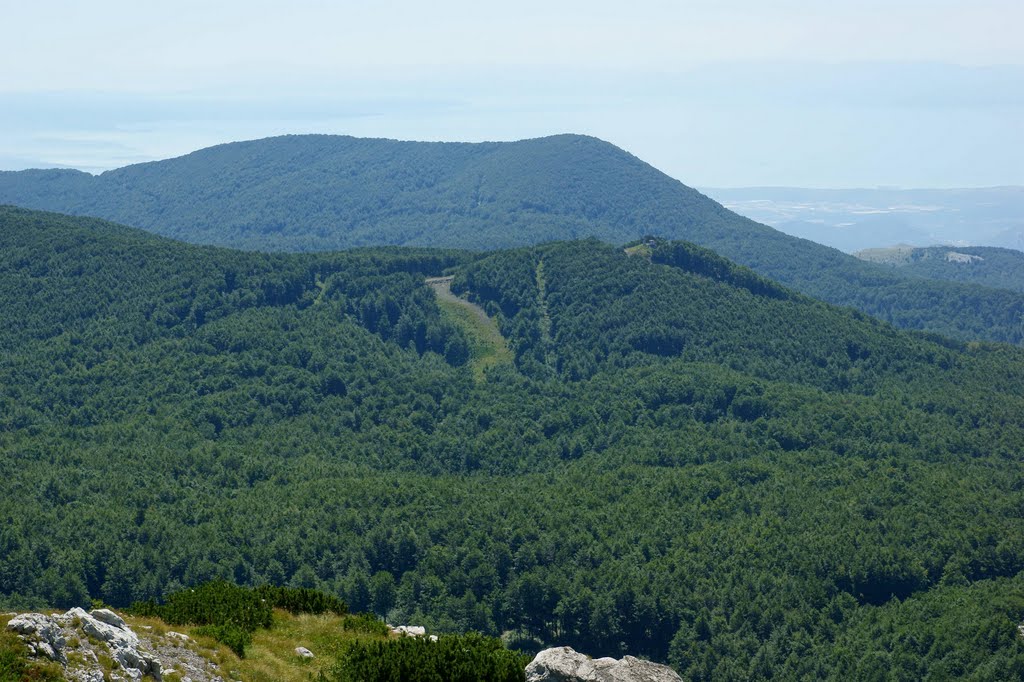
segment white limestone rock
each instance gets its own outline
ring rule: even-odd
[[[112,611],[107,609],[94,609],[88,614],[97,620],[117,628],[124,630],[128,629],[126,622],[118,615]]]
[[[682,682],[680,676],[669,667],[627,656],[620,660],[609,658],[591,659],[569,647],[558,647],[541,651],[526,668],[526,682]]]
[[[21,635],[35,654],[63,664],[68,663],[64,651],[66,641],[59,622],[53,617],[37,613],[28,613],[16,616],[8,622],[7,629]]]
[[[295,653],[300,657],[306,659],[310,659],[314,658],[314,654],[308,649],[300,646],[295,648]]]
[[[413,626],[402,625],[391,628],[392,633],[402,636],[406,636],[421,637],[426,635],[425,627],[421,626]]]

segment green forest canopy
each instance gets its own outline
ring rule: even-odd
[[[95,220],[5,208],[0,213],[0,474],[0,597],[6,606],[68,606],[95,597],[119,607],[213,579],[322,589],[363,610],[445,631],[512,633],[523,646],[564,643],[595,656],[633,654],[670,662],[686,679],[1017,677],[1024,673],[1024,645],[1015,628],[1024,618],[1023,351],[1007,345],[953,342],[904,332],[858,313],[810,300],[691,244],[660,242],[647,260],[595,241],[558,243],[490,253],[389,248],[318,254],[269,255],[185,245]],[[424,278],[445,273],[495,317],[516,359],[475,382],[462,329],[440,314]]]

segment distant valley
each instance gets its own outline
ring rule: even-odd
[[[976,189],[934,189],[912,190],[880,189],[815,189],[766,187],[755,188],[705,189],[706,193],[738,213],[792,235],[837,248],[849,253],[870,248],[908,244],[919,247],[938,245],[971,246],[989,246],[1024,250],[1024,187],[1000,187]]]

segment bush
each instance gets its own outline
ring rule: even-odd
[[[372,614],[366,613],[351,615],[344,619],[341,626],[343,630],[381,636],[388,636],[390,631],[387,624]]]
[[[169,624],[212,625],[231,625],[251,633],[260,627],[269,628],[272,620],[272,606],[252,589],[240,587],[222,580],[216,580],[171,594],[164,605],[158,605],[153,602],[136,603],[131,610],[138,615],[157,616]]]
[[[346,650],[339,661],[325,677],[332,682],[390,682],[397,679],[406,682],[434,682],[441,680],[456,682],[523,682],[528,658],[505,649],[499,640],[472,633],[465,635],[442,636],[436,643],[424,638],[404,637],[400,639],[383,641],[377,640],[353,642]]]
[[[252,643],[252,633],[233,625],[208,625],[197,628],[194,632],[198,635],[208,636],[213,638],[229,647],[234,653],[240,657],[244,657],[245,647]]]
[[[308,613],[317,615],[329,612],[342,616],[348,614],[348,607],[344,601],[333,595],[307,588],[293,588],[264,585],[259,587],[254,592],[273,607],[286,610],[293,614]]]
[[[237,586],[224,580],[215,580],[193,588],[187,589],[171,594],[164,605],[152,601],[135,603],[129,611],[137,615],[158,617],[172,625],[200,625],[196,633],[210,636],[225,644],[242,658],[246,646],[251,643],[253,632],[259,628],[270,628],[272,621],[272,608],[282,608],[294,614],[303,613],[321,614],[327,612],[343,615],[347,613],[346,603],[334,596],[310,589],[263,586],[256,589]]]

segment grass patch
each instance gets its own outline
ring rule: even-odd
[[[641,243],[624,249],[625,253],[630,256],[637,256],[642,257],[648,260],[652,259],[653,249],[646,243]]]
[[[476,381],[482,381],[488,369],[497,365],[513,363],[514,357],[493,319],[489,318],[480,307],[451,293],[448,281],[440,284],[432,285],[437,295],[437,303],[443,315],[462,330],[466,335],[470,345],[470,365]]]
[[[347,619],[360,617],[343,617],[332,614],[313,615],[309,614],[293,615],[279,609],[274,614],[274,623],[271,628],[258,630],[254,633],[252,643],[246,648],[246,658],[235,662],[232,666],[246,682],[308,682],[311,678],[316,679],[319,672],[333,665],[341,652],[352,642],[382,639],[379,634],[367,634],[357,629],[347,629],[344,624]],[[299,646],[305,647],[315,654],[313,659],[304,659],[296,655],[295,650]]]

